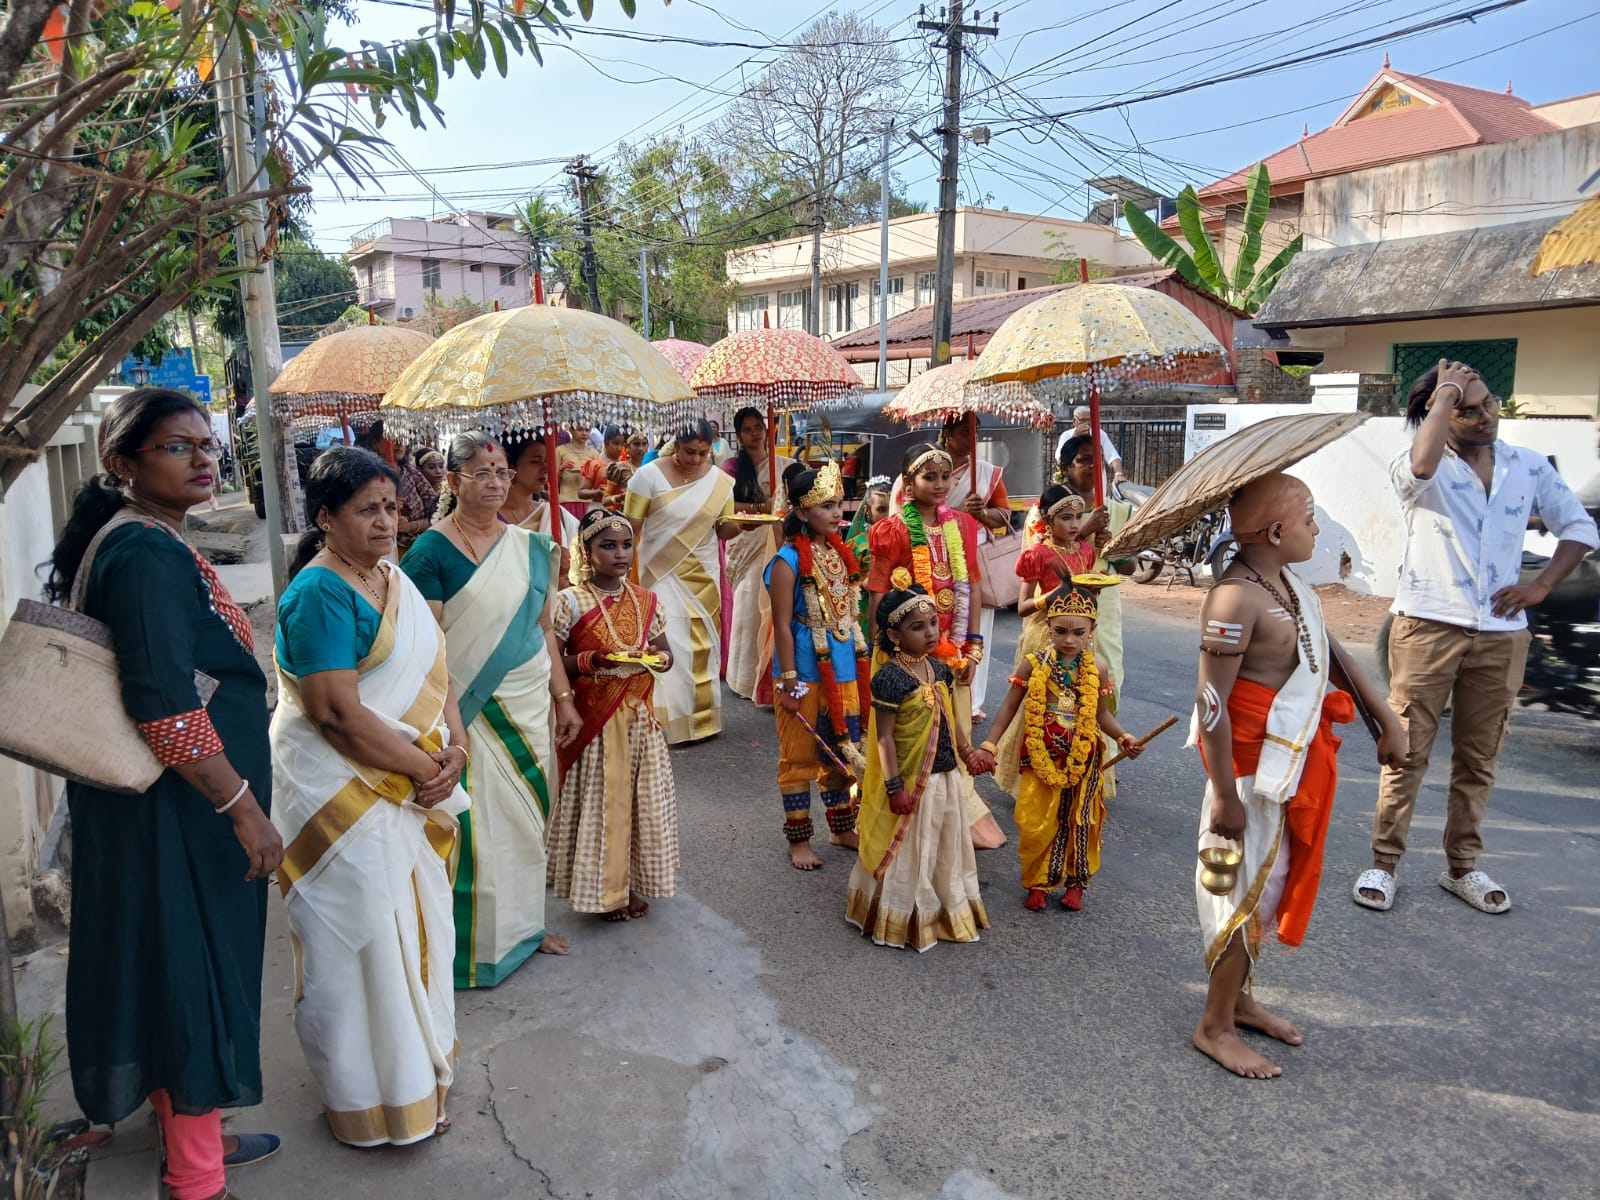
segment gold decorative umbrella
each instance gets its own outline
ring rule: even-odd
[[[558,479],[556,448],[559,421],[581,421],[589,424],[669,422],[691,414],[696,408],[693,391],[667,360],[636,331],[608,317],[576,309],[531,305],[483,315],[457,326],[440,337],[403,372],[384,397],[381,413],[399,430],[409,435],[436,437],[472,428],[495,434],[544,431],[551,481]],[[558,539],[560,522],[551,523]]]
[[[428,347],[433,339],[422,332],[401,327],[372,324],[349,329],[316,339],[289,361],[269,387],[270,393],[283,398],[277,408],[283,421],[298,424],[321,424],[327,418],[350,420],[376,417],[380,401],[404,369]]]
[[[1026,397],[986,396],[981,389],[968,390],[967,383],[981,360],[970,358],[927,370],[911,379],[884,409],[885,415],[910,425],[939,424],[953,417],[988,413],[1019,425],[1049,427],[1055,416],[1044,404]]]
[[[1531,265],[1530,271],[1533,276],[1564,267],[1600,264],[1600,195],[1583,203],[1545,235]]]
[[[1125,558],[1148,548],[1224,504],[1245,484],[1293,465],[1361,425],[1371,416],[1367,413],[1322,413],[1310,412],[1270,418],[1247,427],[1203,450],[1162,483],[1102,550],[1107,558]]]
[[[1030,399],[1066,406],[1086,394],[1091,412],[1097,505],[1104,503],[1104,471],[1100,444],[1099,389],[1103,384],[1150,372],[1171,379],[1213,370],[1226,363],[1226,350],[1205,325],[1182,305],[1159,291],[1109,282],[1085,284],[1045,296],[1012,314],[992,336],[969,382],[969,391],[997,398]]]

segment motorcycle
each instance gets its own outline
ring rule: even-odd
[[[1542,704],[1552,711],[1569,713],[1600,720],[1600,551],[1590,553],[1540,604],[1525,610],[1532,639],[1518,701],[1523,705]],[[1391,684],[1387,649],[1394,616],[1387,615],[1377,635],[1378,672],[1386,688]],[[1533,583],[1551,560],[1543,554],[1524,552],[1518,581],[1525,585]],[[1591,516],[1600,513],[1600,506],[1590,506]]]
[[[1180,572],[1187,575],[1191,584],[1198,585],[1196,570],[1203,567],[1214,581],[1231,561],[1235,548],[1225,508],[1219,508],[1202,516],[1157,544],[1117,564],[1119,571],[1129,575],[1134,582],[1143,584],[1156,581],[1170,562],[1174,569],[1169,588]],[[1130,483],[1116,485],[1112,495],[1137,509],[1149,498],[1154,489]]]

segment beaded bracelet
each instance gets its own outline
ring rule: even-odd
[[[885,783],[886,793],[891,796],[899,792],[904,790],[903,776],[897,775],[888,779]]]

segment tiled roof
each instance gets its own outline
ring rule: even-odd
[[[1363,89],[1363,97],[1383,81],[1395,82],[1438,101],[1358,118],[1347,112],[1340,122],[1269,156],[1265,162],[1274,185],[1339,174],[1470,146],[1505,142],[1553,131],[1560,127],[1532,111],[1527,101],[1518,96],[1385,70]],[[1242,191],[1248,168],[1198,190],[1201,199],[1212,200]]]
[[[1600,304],[1600,265],[1584,264],[1557,268],[1535,277],[1529,265],[1558,218],[1542,218],[1531,221],[1300,253],[1293,259],[1254,321],[1269,330],[1517,312]]]

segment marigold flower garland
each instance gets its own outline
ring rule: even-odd
[[[851,745],[842,694],[831,658],[830,631],[841,641],[850,640],[855,654],[858,713],[865,713],[870,702],[868,650],[857,614],[860,609],[860,565],[849,546],[837,532],[828,533],[827,543],[837,556],[835,572],[842,572],[842,581],[830,575],[825,555],[819,560],[812,537],[803,532],[791,541],[796,550],[802,594],[806,603],[806,621],[811,633],[820,679],[835,734]],[[847,585],[838,605],[834,604],[830,593],[841,581]]]
[[[939,505],[936,512],[948,565],[948,579],[940,572],[934,558],[931,542],[920,512],[914,502],[908,502],[900,512],[909,534],[912,561],[911,576],[933,599],[940,624],[940,640],[933,652],[935,656],[958,667],[964,665],[962,655],[952,634],[964,640],[968,635],[971,598],[971,586],[961,528],[954,511],[947,505]]]
[[[1052,789],[1074,788],[1083,777],[1098,738],[1097,712],[1099,697],[1099,674],[1092,652],[1086,649],[1077,657],[1078,669],[1074,680],[1071,664],[1062,664],[1054,651],[1029,656],[1033,662],[1024,709],[1029,767],[1043,784]],[[1066,766],[1058,767],[1047,750],[1044,733],[1047,707],[1047,691],[1052,684],[1065,696],[1070,690],[1076,693],[1073,736]]]

